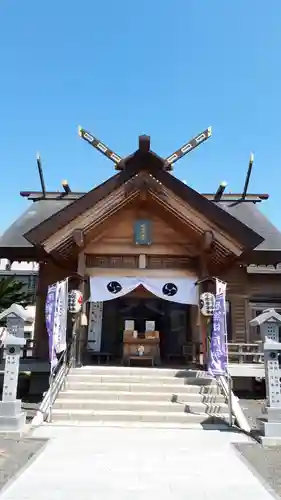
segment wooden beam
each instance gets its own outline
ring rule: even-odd
[[[90,133],[81,127],[79,125],[78,130],[78,135],[101,153],[112,161],[116,164],[120,163],[122,159],[122,157],[116,153],[98,139]]]
[[[174,152],[168,157],[165,160],[166,165],[171,165],[173,164],[188,153],[197,147],[211,136],[211,127],[208,128],[193,138],[188,142],[184,144],[181,148]]]
[[[42,197],[45,198],[46,194],[46,188],[45,184],[43,171],[41,159],[39,153],[37,155],[36,161],[37,159],[37,164],[40,181],[42,190]]]
[[[73,231],[77,228],[76,224],[80,226],[77,226],[84,231],[85,237],[90,227],[97,226],[105,219],[110,218],[115,212],[119,212],[123,206],[129,204],[132,200],[138,196],[138,192],[133,192],[126,197],[124,194],[124,187],[122,186],[116,191],[110,195],[105,199],[101,201],[82,215],[73,220],[64,227],[55,233],[44,242],[44,247],[48,253],[61,245],[61,242],[72,239]]]
[[[54,250],[48,254],[48,256],[53,263],[64,270],[73,272],[73,266],[75,259],[75,258],[70,259],[66,259],[56,250]],[[71,255],[73,256],[73,252]]]
[[[71,190],[69,184],[67,180],[63,180],[62,182],[62,186],[64,190],[64,191],[67,195],[71,193]]]
[[[220,201],[226,188],[227,184],[226,182],[221,182],[214,196],[214,201]]]
[[[225,272],[226,272],[232,267],[236,265],[239,265],[241,261],[241,258],[233,255],[234,254],[232,254],[227,257],[226,258],[222,264],[210,264],[210,273],[213,277],[214,276],[222,277]]]
[[[76,245],[80,248],[82,248],[84,246],[85,242],[84,234],[82,230],[81,229],[77,229],[73,231],[73,240]]]
[[[253,164],[254,160],[254,155],[252,154],[251,153],[250,158],[247,172],[244,186],[242,196],[243,201],[246,197],[251,175],[252,171]]]
[[[201,314],[201,311],[199,314],[199,325],[202,345],[203,357],[203,364],[206,368],[208,361],[209,352],[208,345],[208,329],[209,325],[208,322],[209,318]],[[198,257],[198,262],[199,278],[202,279],[209,275],[209,269],[208,260],[206,255],[203,250]],[[199,291],[199,297],[203,293],[209,291],[209,282],[204,280],[198,283]]]
[[[125,194],[126,196],[133,191],[138,189],[142,192],[148,193],[149,189],[155,192],[162,198],[166,197],[163,191],[163,187],[155,178],[144,171],[142,171],[125,184]]]
[[[139,136],[139,151],[142,153],[146,153],[150,151],[150,137],[146,135],[143,135]]]
[[[50,200],[56,200],[60,199],[75,200],[87,194],[87,192],[75,192],[71,191],[68,195],[63,191],[57,192],[59,191],[47,191],[45,195],[45,199]],[[247,193],[246,197],[243,201],[244,203],[248,202],[252,202],[256,203],[269,198],[269,194],[265,193]],[[42,199],[42,191],[36,191],[30,190],[28,191],[20,191],[20,196],[27,198],[30,200],[35,201]],[[220,201],[237,201],[242,199],[242,193],[224,193],[222,196]],[[215,199],[216,193],[201,193],[201,195],[211,201],[216,201]]]
[[[205,231],[202,240],[202,251],[205,253],[211,252],[214,241],[214,235],[212,231]]]
[[[86,352],[87,332],[87,327],[83,323],[82,319],[86,312],[86,305],[85,294],[86,290],[85,283],[85,279],[80,281],[79,288],[83,296],[83,304],[80,312],[77,316],[76,323],[75,328],[76,326],[77,344],[77,353],[76,362],[78,367],[82,366],[84,357]],[[84,251],[81,251],[78,256],[77,273],[84,278],[86,277],[86,257]]]
[[[233,253],[241,256],[242,250],[241,244],[232,238],[227,232],[216,225],[211,218],[209,220],[207,215],[201,213],[192,208],[189,204],[178,198],[171,196],[168,190],[164,189],[166,196],[165,200],[159,198],[156,193],[151,193],[151,195],[156,202],[162,206],[166,205],[167,209],[178,214],[179,218],[186,220],[186,223],[194,227],[194,232],[198,227],[198,232],[202,234],[206,231],[212,231],[214,235],[215,240],[219,242],[223,246],[228,249]],[[212,203],[210,207],[212,208]]]

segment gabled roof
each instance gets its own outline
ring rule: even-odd
[[[275,309],[267,309],[263,311],[263,313],[253,319],[248,323],[252,326],[259,326],[266,322],[276,322],[281,323],[281,314],[277,313]]]
[[[99,186],[87,193],[76,193],[75,197],[71,195],[58,195],[58,199],[47,199],[35,201],[4,233],[0,239],[0,256],[10,258],[36,258],[36,250],[33,244],[24,237],[27,233],[31,236],[36,233],[44,236],[45,229],[52,232],[54,222],[59,227],[63,227],[67,221],[76,217],[78,212],[82,213],[102,198],[135,175],[139,166],[139,161],[135,168],[130,167],[115,175]],[[270,254],[274,262],[281,262],[281,233],[260,211],[256,204],[248,201],[237,204],[223,201],[218,202],[210,201],[168,173],[158,169],[158,175],[160,182],[168,182],[171,189],[176,189],[178,195],[198,209],[203,207],[210,218],[214,216],[220,220],[223,225],[227,224],[226,231],[235,226],[239,233],[243,227],[246,231],[250,228],[250,234],[257,234],[261,236],[253,254],[260,263],[267,263]],[[225,212],[226,217],[217,214],[221,212]],[[156,176],[156,166],[152,175]],[[132,161],[133,155],[127,161]]]
[[[133,176],[128,171],[123,171],[110,178],[70,204],[69,205],[66,210],[62,209],[58,211],[51,216],[32,228],[24,234],[24,237],[34,244],[39,244],[50,235],[54,234],[57,231],[62,228],[67,224],[107,196],[109,194],[119,188],[128,180]]]
[[[156,155],[149,152],[145,155],[136,153],[127,161],[126,168],[116,175],[112,177],[107,181],[75,201],[63,210],[54,214],[45,221],[28,231],[24,235],[29,241],[35,245],[40,245],[49,237],[90,208],[133,177],[141,171],[145,171],[152,175],[158,181],[173,192],[193,208],[214,222],[229,235],[233,237],[243,245],[249,249],[254,248],[263,241],[263,237],[214,203],[205,198],[200,194],[163,169]]]

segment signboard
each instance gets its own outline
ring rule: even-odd
[[[151,221],[149,220],[141,219],[143,220],[139,220],[135,221],[134,228],[134,234],[135,244],[138,245],[150,245],[151,243]]]

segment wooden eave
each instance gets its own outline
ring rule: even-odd
[[[58,258],[70,260],[76,257],[81,250],[74,237],[75,233],[81,232],[79,239],[84,248],[104,231],[109,229],[115,222],[115,218],[119,216],[120,211],[128,205],[133,206],[138,205],[152,212],[182,234],[186,235],[187,240],[193,240],[198,249],[197,258],[202,252],[203,241],[206,232],[211,232],[213,237],[212,245],[208,254],[208,262],[218,266],[225,262],[227,258],[241,255],[243,249],[240,244],[222,233],[214,223],[194,209],[192,210],[187,202],[175,197],[173,192],[167,189],[150,175],[146,174],[148,183],[146,192],[142,192],[143,180],[140,184],[140,175],[133,181],[128,182],[102,200],[89,210],[43,242],[44,250]],[[146,194],[145,199],[142,194]]]
[[[175,177],[164,170],[160,170],[157,174],[157,178],[162,184],[173,192],[184,201],[199,212],[206,216],[209,220],[214,222],[218,227],[222,229],[231,236],[245,248],[252,249],[258,246],[265,239],[253,230],[238,220],[214,203],[203,196],[199,193],[188,186]]]
[[[180,198],[187,204],[205,216],[241,244],[244,248],[249,250],[254,248],[261,243],[264,239],[254,231],[233,217],[211,201],[205,198],[200,194],[164,170],[161,162],[157,156],[149,152],[145,155],[136,153],[130,158],[127,161],[126,169],[123,170],[69,205],[59,212],[55,214],[24,235],[27,240],[35,245],[40,245],[54,234],[97,204],[142,171],[146,172],[151,175],[164,186]]]
[[[177,231],[186,236],[187,240],[193,240],[198,250],[188,257],[195,262],[199,257],[202,252],[202,246],[204,238],[204,230],[195,226],[190,227],[190,221],[176,212],[172,212],[167,204],[163,205],[157,202],[153,197],[149,195],[146,200],[144,205],[146,209],[153,211],[154,214],[172,227]],[[84,241],[83,249],[91,242],[93,242],[96,238],[100,239],[106,231],[108,231],[118,220],[121,211],[127,205],[120,206],[110,215],[107,209],[96,221],[94,225],[89,225],[82,230]],[[59,240],[57,246],[48,250],[57,260],[60,258],[66,260],[75,259],[81,250],[74,242],[73,232],[69,231],[68,236],[64,239]],[[212,266],[219,266],[223,264],[228,257],[233,257],[233,253],[219,241],[214,240],[212,247],[208,253],[207,259]],[[132,208],[143,203],[140,197],[140,193],[135,193],[128,202]],[[136,246],[136,252],[138,251]]]
[[[41,247],[40,248],[33,246],[26,247],[0,247],[0,258],[5,258],[11,261],[27,261],[27,262],[44,260],[47,256]]]
[[[241,255],[240,262],[246,265],[252,265],[250,264],[261,265],[270,265],[277,266],[281,261],[281,250],[253,250],[245,253]]]
[[[40,245],[49,237],[61,229],[105,198],[124,184],[136,174],[134,173],[126,171],[122,171],[107,180],[70,204],[68,207],[61,210],[41,223],[26,233],[24,236],[30,243]]]

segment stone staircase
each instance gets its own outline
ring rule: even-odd
[[[226,428],[228,417],[228,407],[214,379],[210,378],[206,372],[193,370],[179,370],[171,369],[124,367],[94,366],[72,369],[67,378],[66,389],[60,392],[53,407],[52,418],[52,425],[80,425],[93,426],[97,425],[120,426],[142,426],[198,428]]]

